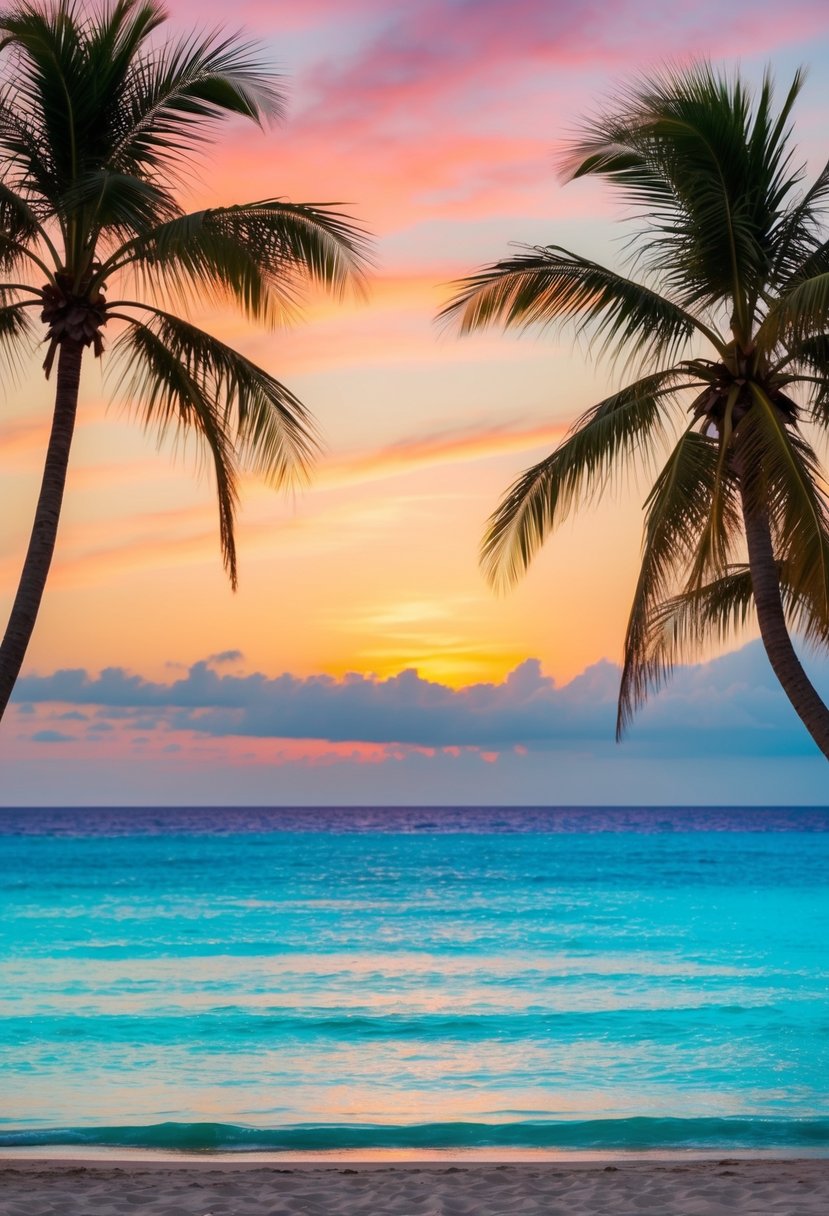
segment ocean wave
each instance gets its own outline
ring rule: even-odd
[[[259,1014],[232,1008],[199,1010],[194,1023],[194,1011],[185,1007],[135,1014],[35,1014],[5,1018],[2,1022],[3,1036],[19,1045],[26,1043],[86,1041],[106,1043],[180,1043],[185,1037],[201,1045],[226,1046],[229,1050],[239,1042],[328,1043],[331,1039],[344,1046],[363,1042],[404,1040],[437,1045],[453,1042],[476,1043],[528,1043],[559,1044],[606,1038],[616,1044],[669,1043],[678,1033],[717,1029],[722,1019],[742,1022],[742,1034],[769,1037],[774,1005],[721,1005],[713,1003],[642,1008],[634,1003],[624,1008],[599,1010],[501,1011],[478,1013],[380,1013],[310,1010],[303,1012],[270,1011]],[[829,1032],[829,1021],[813,1021],[814,1028],[823,1033]],[[793,1023],[780,1021],[780,1031]]]
[[[738,1117],[664,1118],[637,1117],[578,1121],[525,1121],[496,1123],[440,1122],[405,1125],[366,1125],[310,1124],[263,1128],[217,1123],[164,1123],[145,1126],[130,1126],[10,1129],[0,1130],[0,1148],[79,1146],[196,1152],[230,1152],[335,1151],[389,1149],[461,1150],[468,1149],[515,1149],[640,1151],[655,1150],[829,1150],[829,1118],[772,1118]]]

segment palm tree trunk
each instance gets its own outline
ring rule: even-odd
[[[829,760],[829,710],[816,691],[805,672],[792,645],[782,604],[777,563],[774,554],[768,516],[764,511],[748,506],[744,487],[741,496],[752,584],[762,641],[774,673],[793,707],[824,756]]]
[[[4,638],[0,647],[0,720],[4,713],[23,662],[35,624],[54,550],[63,498],[69,455],[74,429],[77,408],[83,345],[65,339],[61,344],[58,362],[55,408],[40,493],[25,562]]]

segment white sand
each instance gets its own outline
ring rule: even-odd
[[[534,1162],[497,1163],[340,1162],[332,1164],[191,1161],[154,1163],[143,1161],[51,1161],[6,1157],[0,1160],[0,1215],[7,1216],[299,1216],[578,1216],[813,1216],[829,1214],[829,1160],[618,1160],[611,1163]]]

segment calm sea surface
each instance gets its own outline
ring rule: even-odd
[[[355,809],[344,810],[0,810],[0,1145],[77,1143],[192,1148],[479,1147],[648,1148],[687,1146],[829,1148],[829,810]]]

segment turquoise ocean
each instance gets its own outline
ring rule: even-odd
[[[81,1145],[224,1151],[354,1149],[766,1149],[829,1151],[829,809],[552,808],[138,809],[0,809],[0,1147]]]

